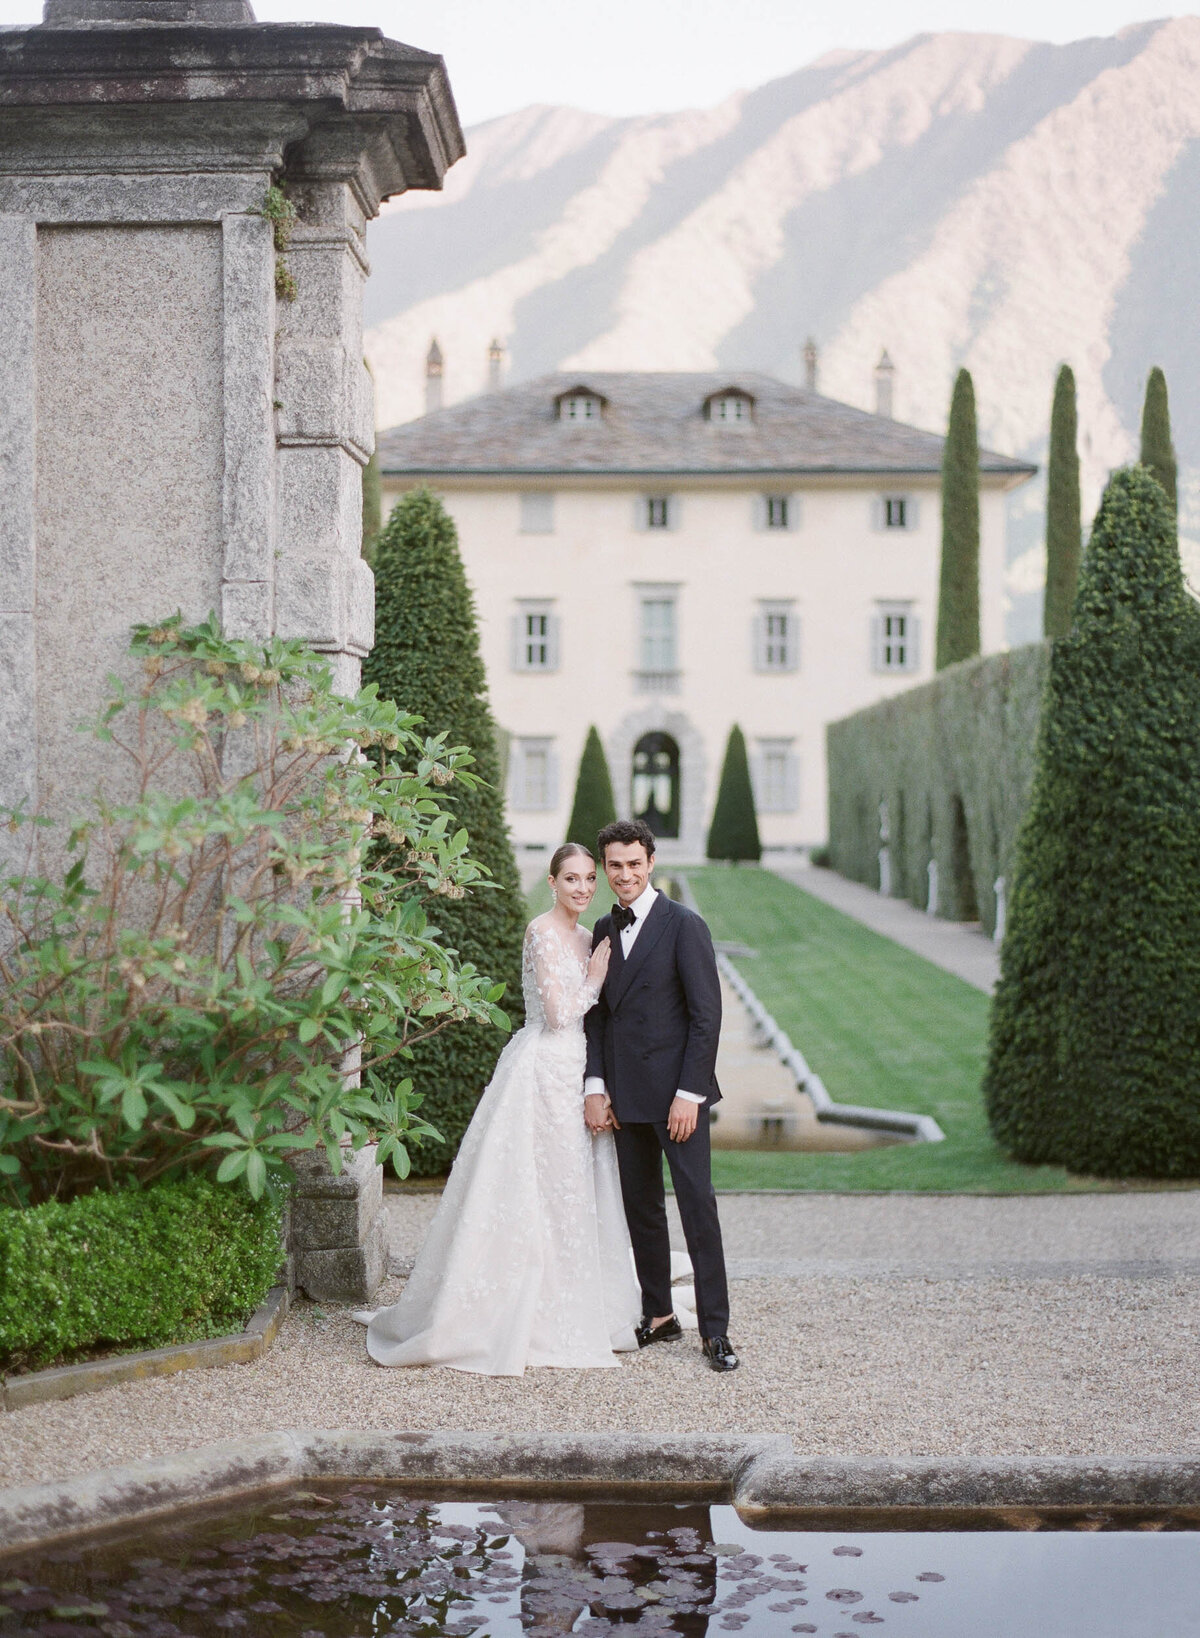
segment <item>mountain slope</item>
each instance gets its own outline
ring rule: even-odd
[[[527,109],[469,132],[469,155],[449,175],[445,194],[399,201],[371,228],[367,347],[377,382],[380,426],[422,413],[424,353],[436,333],[444,353],[447,403],[484,389],[486,345],[497,334],[507,345],[510,380],[556,370],[757,368],[798,381],[805,335],[821,344],[821,390],[869,408],[873,365],[884,346],[897,364],[896,414],[921,426],[942,427],[954,370],[965,363],[975,374],[983,442],[1014,454],[1043,458],[1054,372],[1063,359],[1076,368],[1088,508],[1109,468],[1134,455],[1142,384],[1152,362],[1167,369],[1184,481],[1186,531],[1200,535],[1200,95],[1200,18],[1180,18],[1060,47],[968,33],[920,36],[891,51],[840,53],[709,110],[619,121],[559,108]],[[1034,633],[1040,584],[1041,490],[1033,484],[1015,500],[1011,539],[1014,640]]]

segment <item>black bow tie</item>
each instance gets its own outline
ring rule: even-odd
[[[619,931],[634,925],[637,919],[634,910],[630,907],[615,905],[610,914],[613,923]]]

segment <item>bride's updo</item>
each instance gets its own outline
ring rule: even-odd
[[[572,856],[579,855],[586,857],[595,865],[595,858],[591,851],[584,845],[573,842],[568,842],[559,846],[552,855],[548,871],[550,878],[556,878],[566,861]]]

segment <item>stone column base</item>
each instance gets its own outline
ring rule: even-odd
[[[301,1155],[292,1163],[298,1182],[291,1210],[291,1248],[297,1286],[311,1299],[367,1305],[386,1274],[389,1242],[389,1220],[383,1204],[382,1169],[376,1164],[374,1146],[345,1155],[341,1174],[335,1177],[322,1150]]]

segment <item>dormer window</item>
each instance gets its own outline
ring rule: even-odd
[[[704,409],[705,417],[713,424],[726,429],[748,429],[754,422],[754,398],[743,390],[736,388],[728,388],[711,395],[705,402]]]
[[[602,419],[606,401],[602,396],[581,383],[556,397],[557,418],[561,421],[578,425],[599,423]]]

